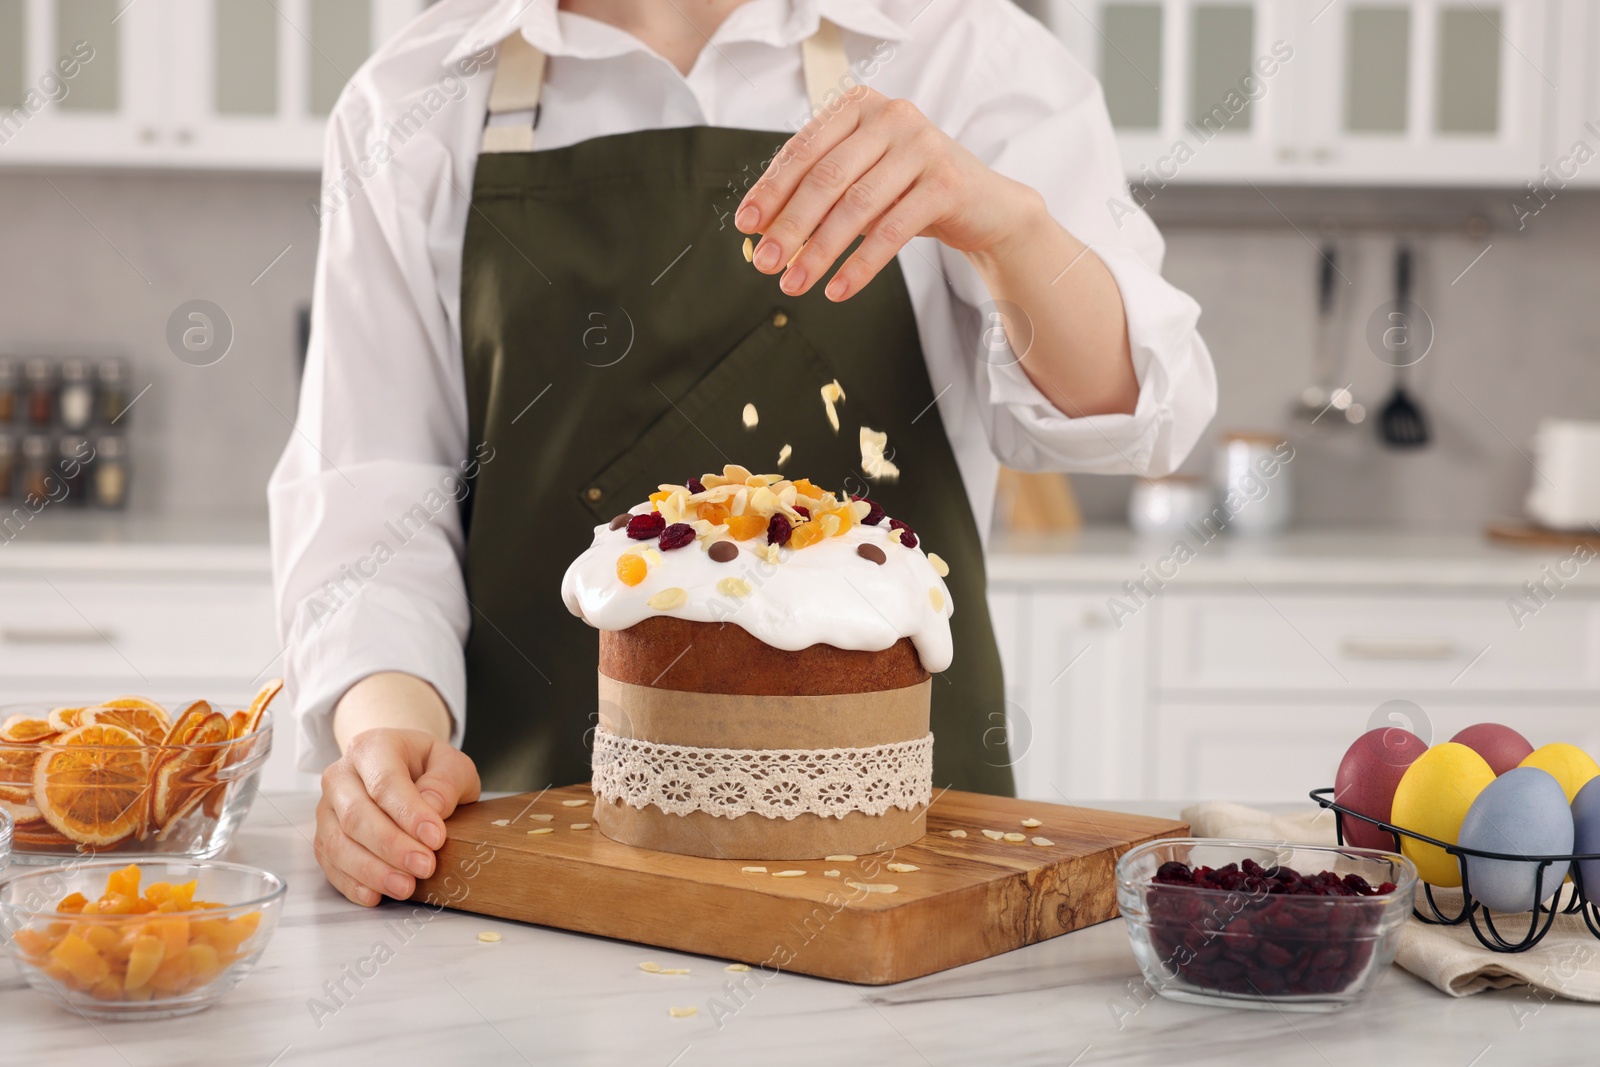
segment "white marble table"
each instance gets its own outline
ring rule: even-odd
[[[708,1064],[1043,1065],[1303,1063],[1347,1067],[1377,1064],[1489,1067],[1593,1063],[1596,1008],[1567,1002],[1543,1003],[1520,989],[1452,1000],[1396,967],[1366,1003],[1330,1016],[1188,1007],[1154,998],[1139,979],[1119,920],[959,969],[890,987],[868,988],[790,975],[749,983],[746,995],[729,995],[724,962],[535,927],[392,903],[371,911],[347,903],[326,885],[312,860],[309,794],[261,797],[227,857],[272,868],[291,882],[283,920],[257,971],[215,1009],[177,1020],[95,1025],[26,987],[9,959],[0,958],[0,1065],[93,1064],[99,1067],[170,1067],[174,1065],[577,1064],[683,1067]],[[692,969],[688,977],[653,976],[637,969],[647,959]],[[671,1018],[669,1007],[698,1006],[693,1018]],[[1138,805],[1152,814],[1176,814],[1174,805]],[[499,931],[500,943],[479,943],[477,933]],[[714,1001],[732,1013],[713,1019]]]

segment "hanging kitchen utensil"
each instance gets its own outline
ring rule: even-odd
[[[1344,326],[1348,304],[1337,301],[1336,279],[1343,275],[1338,266],[1339,253],[1331,239],[1318,248],[1318,315],[1312,357],[1312,384],[1303,391],[1294,410],[1295,418],[1321,428],[1332,428],[1358,424],[1364,420],[1366,413],[1364,406],[1356,402],[1348,382],[1342,381],[1345,364],[1346,340]]]
[[[1394,369],[1394,390],[1380,413],[1378,422],[1381,439],[1393,448],[1421,448],[1429,442],[1429,432],[1426,417],[1418,404],[1412,400],[1406,389],[1406,369],[1416,342],[1413,332],[1414,316],[1410,295],[1412,284],[1412,255],[1410,247],[1403,242],[1397,246],[1395,264],[1395,306],[1390,316],[1398,321],[1384,333],[1384,337],[1399,336],[1399,344],[1383,346],[1390,354]]]

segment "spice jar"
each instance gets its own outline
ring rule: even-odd
[[[71,359],[61,363],[56,405],[61,428],[71,433],[82,433],[92,424],[95,415],[93,375],[90,362],[79,359]]]
[[[51,440],[47,435],[31,434],[23,438],[19,474],[18,496],[32,509],[41,508],[50,499],[52,490],[58,486],[51,469],[52,457]]]
[[[54,364],[49,360],[36,358],[27,361],[24,370],[24,420],[27,426],[36,429],[49,429],[53,422],[55,413],[56,376]]]
[[[11,501],[16,491],[16,475],[17,471],[16,442],[12,435],[0,428],[0,502]]]
[[[90,472],[93,486],[93,500],[98,507],[108,509],[120,509],[126,506],[128,482],[127,452],[125,438],[116,434],[104,434],[95,439],[95,458]]]
[[[72,506],[83,506],[87,501],[87,493],[94,455],[87,438],[80,435],[64,435],[58,439],[56,473],[63,486],[57,491],[64,493],[60,502]]]
[[[15,362],[7,359],[0,359],[0,428],[9,425],[16,421],[20,404],[20,388],[18,368]]]
[[[116,358],[100,360],[97,369],[97,382],[99,401],[99,422],[106,425],[114,424],[126,411],[129,404],[127,367],[124,360]]]

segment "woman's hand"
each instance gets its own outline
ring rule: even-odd
[[[734,217],[739,231],[764,234],[754,251],[754,266],[768,275],[784,271],[779,287],[791,296],[806,293],[860,234],[866,237],[824,290],[829,300],[843,301],[870,281],[912,237],[927,235],[974,257],[999,254],[1007,243],[1048,219],[1041,197],[1033,189],[998,174],[928,120],[912,103],[859,86],[839,98],[835,108],[817,115],[782,148],[764,174],[747,193]]]
[[[444,821],[458,804],[477,800],[480,789],[479,776],[471,759],[445,741],[422,729],[374,728],[354,736],[341,759],[327,768],[322,777],[322,796],[316,811],[315,853],[330,883],[353,902],[366,906],[375,906],[383,895],[406,900],[414,891],[416,878],[431,876],[437,863],[434,853],[445,841]]]

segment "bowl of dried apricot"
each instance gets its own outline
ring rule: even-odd
[[[255,965],[275,929],[287,887],[280,877],[257,868],[214,861],[150,861],[133,864],[101,860],[15,873],[0,885],[0,936],[29,985],[84,1016],[103,1019],[162,1018],[205,1009],[237,985]]]
[[[64,706],[14,706],[0,709],[0,811],[11,818],[13,861],[52,864],[64,859],[104,853],[126,856],[209,858],[225,848],[253,801],[260,771],[271,750],[272,720],[267,707],[283,685],[276,680],[262,689],[248,707],[231,712],[204,699],[170,709],[144,697],[122,697],[96,704]]]

